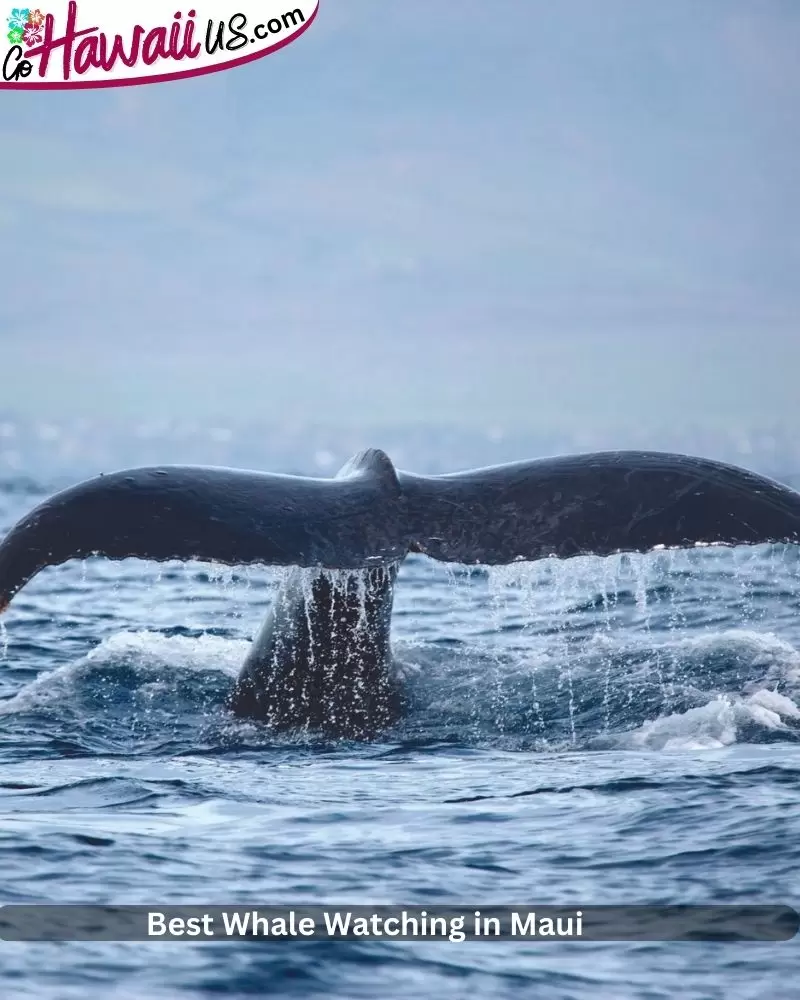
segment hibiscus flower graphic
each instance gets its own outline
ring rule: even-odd
[[[28,23],[25,28],[24,33],[24,41],[27,46],[32,46],[41,43],[43,39],[43,35],[41,27]]]
[[[23,37],[23,29],[14,26],[7,34],[8,41],[13,45],[21,44]]]
[[[14,8],[11,12],[11,16],[7,19],[10,31],[17,30],[23,31],[29,20],[30,10],[26,8]]]
[[[26,26],[29,25],[36,27],[42,26],[47,16],[39,9],[29,11],[28,21]]]

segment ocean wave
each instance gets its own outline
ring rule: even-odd
[[[721,748],[734,743],[800,739],[800,654],[789,642],[769,633],[729,630],[697,637],[675,637],[655,643],[642,637],[599,635],[578,650],[540,643],[527,657],[469,645],[447,648],[397,643],[398,671],[410,697],[408,715],[386,738],[458,742],[461,746],[498,744],[551,751],[570,747],[578,749],[695,750]],[[275,739],[267,725],[233,718],[224,705],[249,646],[248,641],[216,635],[170,635],[148,631],[115,633],[79,660],[40,674],[0,704],[6,735],[46,730],[91,749],[161,748],[168,739],[181,750]]]

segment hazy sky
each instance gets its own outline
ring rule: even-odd
[[[795,421],[800,413],[800,4],[795,0],[499,0],[486,2],[322,0],[317,21],[297,43],[248,66],[202,78],[153,86],[82,92],[0,93],[0,150],[3,295],[0,301],[0,406],[30,414],[271,418],[280,415],[364,423],[434,420],[547,424]]]

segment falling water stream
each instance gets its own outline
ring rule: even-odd
[[[304,901],[482,905],[524,902],[797,902],[800,889],[800,558],[791,547],[765,546],[546,561],[488,570],[443,565],[412,555],[400,566],[391,639],[408,697],[407,715],[375,741],[336,742],[311,732],[278,734],[261,724],[233,718],[224,706],[238,670],[286,571],[89,560],[46,570],[19,594],[0,626],[0,749],[5,901],[300,903]],[[743,997],[791,995],[794,953],[790,945],[586,945],[321,943],[306,947],[223,945],[3,945],[2,995],[16,997],[246,997],[264,994],[353,998],[412,995],[578,997]],[[0,496],[5,525],[24,511],[29,496]]]

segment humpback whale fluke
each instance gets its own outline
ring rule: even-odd
[[[391,678],[389,634],[394,583],[399,563],[411,551],[449,562],[488,564],[689,546],[800,542],[800,493],[752,472],[714,461],[669,453],[625,451],[548,458],[429,478],[396,471],[386,453],[372,448],[352,458],[332,480],[217,468],[174,466],[133,469],[97,477],[56,494],[25,516],[0,543],[0,611],[41,568],[90,555],[161,560],[197,558],[232,565],[260,563],[293,567],[246,661],[230,703],[234,711],[285,727],[313,726],[356,738],[371,735],[397,716],[402,698]]]

